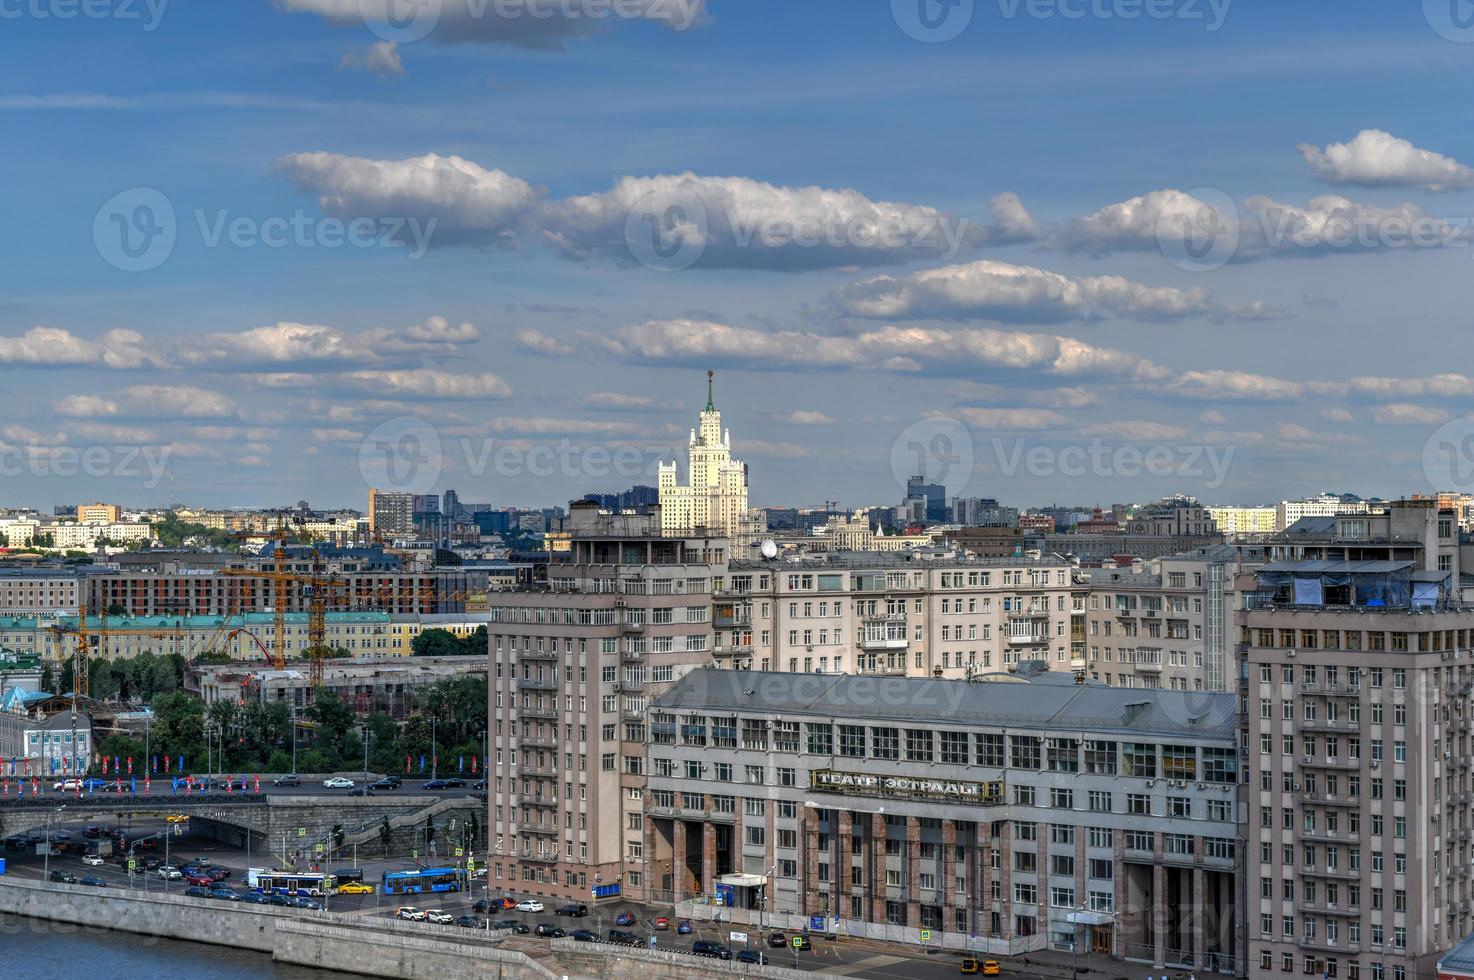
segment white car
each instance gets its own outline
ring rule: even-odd
[[[448,912],[437,909],[432,909],[425,913],[424,918],[429,922],[439,924],[450,924],[454,922],[454,917]]]
[[[53,787],[54,791],[70,792],[79,790],[83,788],[83,781],[79,778],[69,778],[54,783]]]
[[[327,788],[342,789],[352,789],[355,785],[354,781],[345,777],[331,777],[323,781],[323,786]]]
[[[411,906],[399,907],[396,912],[396,918],[411,921],[423,921],[426,917],[426,913],[422,909]]]
[[[544,911],[544,904],[536,900],[525,900],[518,903],[515,907],[516,911],[520,912],[535,913],[540,913]]]
[[[156,873],[160,878],[168,881],[177,880],[181,880],[183,876],[182,872],[177,868],[172,866],[166,866],[158,868]]]
[[[96,867],[105,865],[105,861],[101,856],[94,854],[83,855],[81,860],[84,865]]]

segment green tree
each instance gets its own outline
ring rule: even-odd
[[[412,640],[412,656],[459,656],[459,644],[456,637],[450,631],[436,628],[424,630]]]

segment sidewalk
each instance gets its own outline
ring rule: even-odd
[[[964,953],[957,950],[948,950],[911,943],[903,944],[847,936],[833,937],[811,932],[811,938],[815,940],[815,954],[822,958],[832,950],[847,959],[872,955],[904,956],[913,959],[946,962],[960,961]],[[977,954],[978,959],[998,959],[1004,973],[1011,976],[1030,976],[1053,980],[1072,980],[1072,955],[1068,952],[1040,950],[1015,956]],[[1078,959],[1081,980],[1134,980],[1143,976],[1168,977],[1172,980],[1186,980],[1191,974],[1183,971],[1155,969],[1149,965],[1113,960],[1104,954],[1082,955]]]

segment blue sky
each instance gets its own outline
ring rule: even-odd
[[[102,18],[57,19],[63,0],[0,4],[8,82],[0,106],[8,146],[0,288],[1,504],[42,506],[96,497],[130,503],[363,505],[367,482],[394,483],[373,462],[408,432],[429,448],[410,482],[500,504],[542,504],[653,480],[654,460],[683,446],[711,366],[736,453],[750,464],[754,503],[894,502],[915,434],[946,434],[951,490],[1018,503],[1132,501],[1181,490],[1212,500],[1265,501],[1332,488],[1386,495],[1464,486],[1474,371],[1466,366],[1474,179],[1469,90],[1474,44],[1437,4],[980,0],[947,13],[935,0],[839,3],[624,0],[645,17],[516,21],[475,0],[440,0],[429,36],[400,43],[369,1],[255,0],[226,4],[116,2]],[[161,221],[171,244],[130,261],[118,235]],[[960,34],[925,44],[902,28],[921,3]],[[1207,214],[1210,254],[1185,251],[1179,235]],[[1361,247],[1326,244],[1335,227],[1355,228]],[[657,221],[665,260],[636,242]],[[358,246],[332,237],[350,223],[364,231]],[[123,463],[146,448],[156,470]],[[576,13],[598,0],[557,0]]]

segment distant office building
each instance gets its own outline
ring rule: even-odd
[[[982,525],[948,529],[943,532],[943,541],[962,549],[980,558],[1006,558],[1021,554],[1024,546],[1024,535],[1022,529],[1016,526]]]
[[[1177,496],[1144,506],[1127,522],[1126,531],[1130,535],[1181,536],[1201,536],[1218,534],[1217,528],[1208,510],[1192,497]]]
[[[1380,505],[1348,495],[1324,493],[1318,496],[1279,502],[1276,506],[1275,530],[1283,531],[1305,517],[1334,517],[1340,514],[1367,514],[1381,509]]]
[[[120,508],[116,505],[100,503],[78,505],[76,512],[76,521],[81,524],[111,524],[118,523],[121,519]]]
[[[415,494],[412,498],[412,509],[415,514],[440,514],[440,498],[434,494]]]
[[[1013,526],[1018,523],[1019,513],[1016,508],[1002,507],[996,499],[988,498],[965,498],[959,497],[954,499],[952,507],[952,522],[966,526]]]
[[[1252,534],[1265,534],[1284,529],[1277,524],[1277,508],[1272,506],[1211,506],[1207,508],[1218,530],[1229,537]]]
[[[740,554],[757,531],[748,512],[748,477],[746,464],[732,457],[730,432],[722,429],[720,412],[715,408],[712,390],[712,372],[708,372],[708,402],[699,416],[699,428],[691,433],[688,453],[687,484],[678,483],[678,464],[674,461],[659,465],[659,500],[662,528],[669,533],[680,534],[699,530],[731,539],[736,552]]]
[[[924,501],[923,519],[932,522],[944,522],[948,519],[946,500],[946,490],[945,485],[926,483],[924,474],[908,478],[906,498],[908,502],[919,498]]]
[[[473,512],[473,519],[477,528],[482,535],[502,535],[510,531],[511,525],[511,516],[506,510],[485,510]]]
[[[448,489],[443,493],[442,508],[442,512],[453,519],[459,516],[461,508],[456,491]]]
[[[1055,531],[1055,520],[1051,515],[1034,513],[1021,514],[1018,519],[1018,526],[1026,532],[1048,533]]]
[[[379,537],[407,536],[414,533],[414,511],[415,494],[382,491],[371,487],[369,494],[369,527],[372,534]]]

